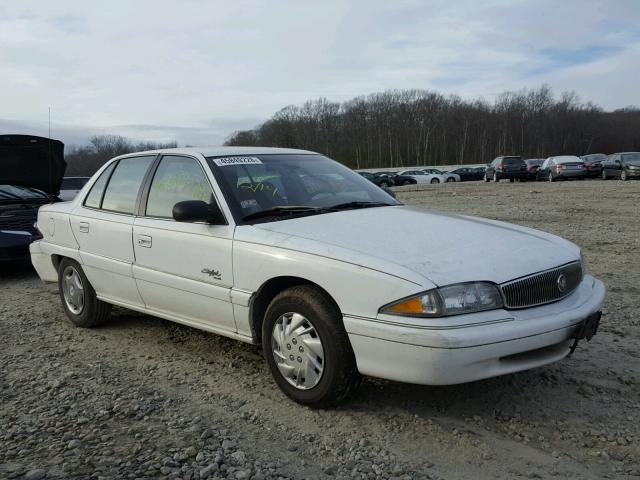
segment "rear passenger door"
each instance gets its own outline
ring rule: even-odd
[[[133,241],[135,252],[134,274],[138,288],[147,308],[150,312],[205,329],[226,332],[236,332],[230,295],[233,283],[232,260],[232,243],[234,226],[229,224],[217,225],[198,223],[175,222],[172,215],[173,206],[178,202],[188,200],[201,200],[208,203],[219,202],[203,163],[195,157],[179,155],[164,155],[160,159],[148,181],[133,228]]]
[[[80,255],[85,273],[98,296],[114,303],[136,306],[144,306],[132,275],[132,267],[134,260],[132,241],[133,220],[143,180],[156,155],[123,158],[109,165],[97,179],[82,202],[71,217],[71,226],[80,248]]]

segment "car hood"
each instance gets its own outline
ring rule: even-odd
[[[270,232],[274,235],[260,235],[267,243],[345,261],[380,270],[415,281],[415,273],[437,285],[443,285],[468,281],[488,281],[499,283],[578,260],[581,252],[577,246],[559,237],[532,229],[485,219],[444,213],[407,206],[395,206],[352,210],[253,225],[258,229]]]
[[[58,194],[66,167],[64,159],[64,145],[61,141],[40,137],[21,135],[1,135],[0,140],[0,184],[16,185],[35,188],[54,196]]]

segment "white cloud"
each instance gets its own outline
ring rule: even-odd
[[[637,102],[634,74],[638,64],[640,5],[637,1],[528,0],[479,2],[473,1],[372,1],[280,2],[136,1],[113,0],[102,4],[61,0],[54,2],[21,1],[1,8],[0,15],[0,74],[1,117],[8,121],[40,129],[49,105],[59,132],[68,132],[70,142],[94,132],[124,133],[138,139],[163,139],[173,135],[182,143],[220,143],[232,130],[251,127],[284,106],[323,96],[336,100],[392,88],[421,88],[490,99],[501,91],[550,83],[556,90],[575,89],[581,97],[611,109]],[[613,47],[617,52],[585,63],[555,63],[543,52],[550,49],[569,53],[590,47]]]

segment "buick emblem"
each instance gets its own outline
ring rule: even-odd
[[[566,278],[564,274],[560,274],[557,279],[557,286],[558,290],[560,293],[564,293],[566,289],[567,283]]]

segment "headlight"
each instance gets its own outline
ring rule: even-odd
[[[503,304],[501,293],[496,285],[485,282],[468,283],[456,284],[431,290],[418,295],[400,300],[382,307],[379,313],[425,317],[439,317],[469,313],[501,308]]]

